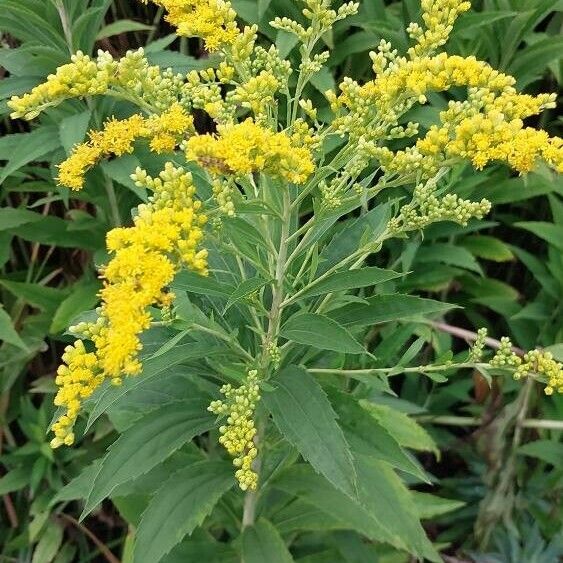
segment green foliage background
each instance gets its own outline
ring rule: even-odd
[[[67,102],[31,124],[9,121],[6,100],[41,82],[79,48],[88,54],[101,47],[116,55],[143,45],[151,62],[183,72],[213,64],[196,40],[178,40],[157,10],[129,0],[65,0],[62,19],[54,4],[43,0],[0,0],[1,65],[0,214],[0,412],[0,559],[8,561],[131,561],[133,530],[161,520],[163,529],[144,529],[147,560],[155,560],[173,546],[174,523],[165,524],[179,490],[150,507],[158,516],[139,523],[148,499],[173,473],[186,492],[210,490],[210,498],[188,499],[195,506],[212,505],[231,485],[231,475],[220,462],[212,471],[199,471],[200,455],[190,438],[214,426],[204,399],[176,412],[164,402],[189,384],[180,365],[213,353],[209,345],[181,344],[172,349],[166,327],[149,332],[145,350],[156,353],[145,368],[143,389],[125,385],[129,393],[97,404],[89,417],[89,431],[79,448],[51,451],[47,431],[53,412],[54,374],[63,346],[72,339],[63,331],[74,318],[94,308],[99,287],[94,265],[105,263],[104,234],[127,219],[141,195],[128,176],[139,162],[132,154],[103,164],[83,193],[72,193],[54,184],[54,167],[87,132],[118,110],[109,100]],[[447,380],[405,374],[393,379],[389,395],[387,378],[369,383],[369,397],[377,406],[374,415],[404,446],[431,451],[406,414],[423,423],[442,453],[423,452],[401,459],[401,473],[413,490],[416,509],[428,533],[442,553],[465,560],[551,563],[563,555],[561,492],[563,484],[563,449],[560,430],[542,427],[541,421],[563,421],[563,397],[543,397],[538,390],[504,378],[488,382],[480,374],[450,373]],[[468,167],[458,169],[453,181],[460,196],[490,199],[495,207],[488,219],[463,227],[443,222],[408,240],[390,242],[372,265],[411,273],[396,284],[396,290],[461,305],[438,322],[408,323],[395,314],[377,331],[376,366],[408,366],[465,347],[456,337],[459,327],[473,332],[484,325],[492,336],[509,335],[520,348],[546,347],[563,360],[563,180],[541,170],[521,178],[498,166],[477,175]],[[280,538],[297,538],[294,559],[302,563],[407,561],[403,552],[362,540],[358,532],[370,538],[369,525],[339,496],[322,489],[310,471],[297,465],[278,482],[279,498],[271,497],[262,520],[240,538],[246,562],[262,561],[259,551],[270,545],[281,562],[289,560]],[[460,18],[449,42],[449,52],[478,57],[515,76],[526,92],[559,91],[563,68],[563,2],[555,0],[475,0],[472,11]],[[339,23],[325,41],[332,52],[328,70],[315,76],[308,96],[322,106],[322,93],[346,75],[362,81],[371,74],[368,53],[383,37],[406,49],[405,25],[419,16],[419,1],[363,0],[359,15]],[[210,533],[216,520],[237,529],[235,492],[227,493],[201,528],[162,561],[232,561],[235,553]],[[232,2],[243,21],[267,23],[277,15],[299,16],[292,0],[239,0]],[[134,458],[147,439],[147,428],[156,436],[168,430],[172,438],[150,460]],[[414,111],[412,118],[429,128],[448,99],[433,93],[430,104]],[[292,38],[271,28],[270,38],[288,58],[294,57]],[[561,136],[561,119],[553,109],[534,124]],[[181,523],[184,533],[205,518],[209,510],[191,512]],[[283,494],[305,490],[303,500],[284,507]],[[94,462],[121,435],[104,459],[105,481]],[[91,482],[104,484],[84,503],[80,499]],[[224,285],[199,290],[230,296]],[[375,482],[367,495],[377,499],[384,493]],[[147,418],[138,432],[129,423],[142,416]],[[184,287],[198,293],[193,280],[186,276]],[[296,424],[298,412],[287,415],[286,425]],[[293,373],[281,382],[291,391]],[[425,468],[433,483],[424,483],[421,468]],[[292,453],[279,449],[280,464]],[[94,509],[82,522],[78,516]]]

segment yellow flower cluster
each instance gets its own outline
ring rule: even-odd
[[[167,11],[166,20],[177,29],[177,34],[181,36],[194,36],[201,37],[204,41],[208,51],[216,51],[233,43],[240,33],[236,23],[236,13],[232,8],[230,2],[223,0],[151,0],[156,4],[162,7]],[[148,0],[142,0],[145,4]]]
[[[257,370],[249,370],[243,384],[239,388],[234,388],[229,384],[222,386],[220,392],[225,396],[225,400],[212,401],[208,408],[209,411],[217,415],[227,415],[227,425],[219,428],[220,436],[219,441],[233,458],[233,464],[238,468],[235,474],[240,487],[244,491],[257,489],[258,475],[252,468],[252,464],[257,455],[257,450],[254,443],[254,438],[256,434],[256,430],[253,418],[257,404],[260,399]]]
[[[58,182],[62,185],[78,191],[83,187],[85,173],[100,160],[112,156],[119,156],[132,152],[135,140],[142,138],[150,138],[150,148],[157,153],[173,151],[175,147],[183,138],[185,134],[193,130],[193,117],[187,113],[179,104],[175,103],[166,111],[159,115],[154,115],[147,118],[137,114],[123,120],[112,119],[106,122],[102,130],[90,132],[88,142],[75,146],[70,156],[59,165]]]
[[[494,367],[506,367],[513,368],[514,372],[513,377],[517,380],[532,374],[542,379],[546,384],[544,391],[546,395],[552,395],[554,392],[563,393],[563,364],[555,360],[550,352],[539,350],[532,350],[524,354],[522,358],[516,355],[512,349],[512,344],[509,338],[503,337],[499,348],[489,363]]]
[[[407,27],[407,31],[410,37],[416,41],[416,45],[409,49],[409,56],[413,58],[431,53],[441,46],[445,44],[453,28],[454,23],[460,14],[470,9],[470,2],[463,0],[421,0],[422,14],[422,18],[427,27],[424,31],[418,23],[412,23]]]
[[[7,104],[13,110],[11,114],[12,119],[21,118],[31,120],[47,107],[55,105],[68,98],[102,94],[106,92],[111,78],[111,71],[104,58],[95,61],[80,51],[71,57],[71,63],[58,67],[56,73],[47,77],[47,81],[35,87],[29,92],[20,97],[14,95]]]
[[[195,190],[190,174],[168,162],[158,178],[152,178],[139,168],[133,176],[137,184],[151,189],[154,193],[148,204],[140,205],[132,227],[114,229],[107,234],[107,247],[113,257],[101,273],[105,284],[100,293],[102,303],[97,321],[78,328],[82,333],[93,341],[96,350],[87,354],[81,341],[68,348],[62,360],[66,363],[59,368],[57,383],[60,387],[56,404],[66,407],[66,413],[60,417],[53,427],[56,433],[52,446],[73,443],[72,428],[83,398],[87,397],[105,378],[110,378],[112,383],[119,384],[122,376],[139,374],[142,366],[137,356],[142,348],[139,335],[150,326],[151,317],[148,308],[152,305],[168,306],[174,296],[164,291],[182,264],[203,275],[207,275],[207,250],[198,250],[203,234],[202,228],[206,221],[206,216],[200,213],[201,202],[194,200]]]
[[[275,132],[254,123],[250,118],[239,124],[218,126],[218,135],[195,135],[187,141],[186,155],[189,160],[194,160],[215,174],[241,176],[261,171],[274,176],[279,176],[293,183],[302,184],[314,170],[314,166],[310,150],[302,146],[293,146],[290,138],[283,132]]]
[[[55,406],[65,408],[65,413],[59,417],[51,428],[55,436],[50,443],[54,449],[64,444],[71,445],[74,441],[74,435],[72,429],[77,418],[82,401],[90,396],[97,387],[103,382],[104,378],[97,365],[97,357],[95,353],[86,351],[83,340],[77,340],[74,345],[67,346],[62,357],[64,363],[58,368],[55,382],[59,388],[54,400]]]
[[[540,112],[547,107],[554,107],[554,96],[545,94],[534,97],[510,92],[506,92],[495,98],[491,92],[484,93],[479,90],[471,93],[469,101],[464,103],[450,103],[449,109],[439,114],[443,125],[431,127],[425,138],[417,141],[417,147],[422,155],[449,158],[459,157],[470,160],[476,169],[481,169],[491,161],[505,162],[520,173],[526,173],[532,170],[540,159],[558,171],[563,171],[563,141],[557,137],[551,137],[544,131],[524,127],[522,119]]]

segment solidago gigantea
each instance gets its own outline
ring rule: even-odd
[[[265,263],[271,297],[252,313],[260,352],[252,355],[237,342],[234,348],[247,364],[239,386],[222,386],[224,399],[212,402],[208,409],[227,420],[220,430],[222,444],[234,460],[241,489],[254,490],[259,482],[253,463],[258,453],[255,415],[260,397],[260,385],[283,366],[289,342],[277,345],[283,311],[297,299],[312,253],[306,254],[295,278],[284,280],[296,255],[288,255],[288,240],[303,242],[311,227],[331,213],[365,207],[386,187],[405,186],[413,197],[399,207],[375,239],[341,260],[341,271],[361,263],[386,240],[446,219],[465,225],[471,218],[482,218],[491,208],[486,198],[473,202],[445,192],[449,170],[466,160],[479,170],[492,163],[504,163],[523,175],[542,163],[561,173],[563,169],[563,140],[523,124],[525,119],[555,105],[554,94],[524,95],[515,90],[515,79],[474,58],[437,52],[446,42],[458,16],[469,9],[469,2],[456,0],[421,0],[423,25],[412,23],[407,30],[414,44],[402,55],[384,40],[371,55],[374,77],[363,85],[346,77],[335,91],[325,92],[332,116],[303,95],[312,77],[322,69],[330,54],[319,47],[319,39],[338,21],[357,12],[358,4],[350,1],[333,10],[329,0],[304,0],[303,23],[284,17],[275,19],[270,26],[296,36],[302,60],[294,68],[273,45],[264,47],[256,26],[239,27],[231,2],[220,0],[155,0],[179,35],[199,37],[219,58],[218,66],[182,75],[149,64],[140,48],[118,60],[101,50],[95,58],[79,53],[29,93],[11,98],[12,117],[29,119],[69,98],[104,95],[135,104],[140,111],[122,120],[110,119],[78,146],[59,167],[59,183],[78,191],[88,180],[87,171],[103,159],[130,153],[142,142],[154,153],[172,153],[180,149],[192,166],[200,166],[208,175],[212,195],[204,204],[215,228],[221,228],[221,218],[245,213],[243,204],[253,200],[263,204],[272,185],[281,191],[281,236]],[[112,259],[99,271],[104,282],[98,320],[73,328],[93,345],[78,340],[66,349],[57,378],[59,389],[55,401],[65,411],[53,426],[55,446],[73,443],[72,429],[83,401],[107,379],[118,385],[122,378],[142,372],[140,334],[151,325],[150,307],[169,308],[174,297],[167,289],[178,271],[185,267],[205,276],[207,272],[207,251],[200,249],[206,221],[190,173],[170,163],[155,179],[139,168],[132,176],[137,185],[153,192],[149,202],[138,206],[131,225],[109,231],[106,243]],[[547,384],[546,393],[563,392],[562,366],[545,354],[535,351],[518,361],[505,350],[491,361],[513,368],[516,378],[531,372]],[[454,87],[467,89],[466,100],[450,102],[435,124],[421,135],[419,123],[405,121],[404,115],[416,105],[426,104],[430,92],[446,92]],[[315,213],[310,222],[300,227],[291,218],[308,196],[313,198]],[[193,110],[204,111],[216,124],[213,133],[197,133],[193,124]],[[330,137],[340,137],[342,143],[328,156],[322,147]],[[386,145],[391,139],[413,140],[402,150],[393,151]],[[248,257],[236,255],[243,270]],[[263,235],[268,238],[270,227],[267,223]]]

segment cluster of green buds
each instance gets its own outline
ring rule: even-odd
[[[486,328],[480,328],[477,333],[477,337],[472,346],[470,350],[468,360],[471,362],[476,363],[480,362],[483,356],[485,348],[487,336],[488,332]]]
[[[237,191],[236,187],[231,179],[226,179],[218,178],[213,181],[212,188],[214,198],[221,213],[232,218],[236,214],[235,207],[233,200],[233,195]]]
[[[256,490],[259,477],[252,467],[253,462],[257,455],[257,450],[254,443],[254,438],[256,434],[256,427],[253,419],[257,403],[260,399],[257,370],[249,370],[243,384],[236,388],[228,384],[221,387],[220,391],[226,399],[212,401],[207,410],[217,415],[227,417],[226,424],[219,428],[220,436],[219,441],[233,458],[233,464],[238,468],[235,473],[241,490]]]
[[[465,226],[471,218],[480,219],[490,211],[491,203],[484,198],[479,202],[475,202],[461,198],[455,194],[447,194],[442,197],[437,196],[436,179],[432,179],[424,184],[418,184],[415,188],[412,201],[402,207],[398,215],[389,222],[388,228],[391,233],[404,232],[421,229],[435,222],[442,221],[452,221]]]

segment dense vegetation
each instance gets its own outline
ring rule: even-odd
[[[550,563],[562,557],[563,399],[532,356],[530,376],[518,378],[518,365],[527,350],[541,349],[563,362],[563,181],[544,158],[526,165],[497,157],[477,172],[471,158],[417,174],[396,171],[378,146],[356,168],[339,158],[342,141],[336,135],[313,139],[343,107],[355,118],[341,121],[349,140],[360,126],[351,95],[339,102],[325,94],[349,77],[361,84],[372,82],[379,56],[369,56],[384,39],[403,57],[416,37],[410,22],[422,23],[420,0],[365,0],[319,35],[317,46],[289,32],[281,16],[308,23],[293,0],[232,0],[239,27],[259,23],[258,46],[276,45],[276,58],[265,47],[246,78],[265,69],[297,95],[267,95],[267,83],[217,102],[232,85],[213,38],[177,36],[162,6],[126,0],[0,0],[2,137],[0,141],[0,340],[0,540],[2,561],[87,562],[269,561],[313,563],[431,560]],[[181,190],[181,208],[198,217],[197,197],[208,216],[205,238],[183,217],[184,238],[195,236],[192,247],[177,247],[185,268],[173,274],[174,305],[160,287],[151,302],[151,328],[142,335],[141,365],[134,354],[103,365],[96,391],[83,402],[72,435],[65,418],[54,444],[50,429],[70,410],[67,398],[53,407],[64,347],[84,338],[86,350],[109,349],[92,331],[103,285],[98,272],[121,248],[117,239],[108,253],[106,233],[130,227],[146,206],[153,215]],[[460,13],[445,48],[450,55],[472,56],[515,78],[517,90],[533,95],[558,93],[563,71],[563,5],[560,0],[476,0]],[[146,60],[130,55],[132,76],[108,66],[133,85],[151,64],[174,71],[151,92],[111,86],[98,95],[70,96],[25,113],[7,102],[41,84],[77,51],[95,57],[100,48],[117,60],[142,46]],[[405,110],[397,129],[384,140],[395,156],[436,126],[449,101],[466,100],[466,90],[457,82],[451,89],[432,89]],[[218,72],[193,74],[189,100],[175,114],[171,137],[158,117],[169,108],[172,76],[212,68]],[[234,427],[213,417],[231,413],[239,395],[253,435],[240,451],[218,440]],[[525,125],[561,136],[561,118],[547,96],[540,115],[526,115]],[[109,138],[87,136],[90,130],[108,131],[107,119],[129,120],[141,107],[144,117]],[[72,159],[80,142],[98,151],[87,174]],[[256,145],[278,148],[241,164],[239,147],[255,140]],[[126,323],[113,333],[114,349],[137,344]],[[434,216],[412,195],[415,184],[430,186]],[[160,258],[140,251],[135,256],[152,276]],[[147,241],[161,225],[138,221],[134,225]],[[245,129],[216,127],[231,110]],[[307,184],[313,161],[327,175]],[[299,64],[305,58],[322,69],[298,74]],[[245,71],[245,43],[231,56]],[[117,285],[118,274],[107,268],[104,283]],[[143,140],[134,146],[125,139],[133,128]],[[454,211],[444,203],[443,193],[456,194]],[[277,131],[292,126],[291,146]],[[241,454],[236,479],[229,457]],[[247,164],[252,174],[228,175]],[[169,166],[192,172],[191,180]]]

